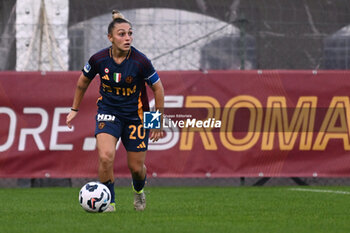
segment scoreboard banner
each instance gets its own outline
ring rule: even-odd
[[[175,71],[159,72],[165,91],[165,106],[162,126],[165,132],[165,137],[156,143],[149,142],[149,148],[146,159],[148,176],[159,177],[350,177],[350,71],[316,71],[254,70],[252,71]],[[80,72],[0,72],[0,177],[53,177],[57,178],[72,177],[97,177],[98,159],[94,134],[96,111],[96,101],[99,96],[99,79],[95,78],[86,93],[71,130],[65,124],[65,119],[70,110],[76,85]],[[122,144],[118,143],[114,169],[116,177],[130,177],[126,159],[126,152]],[[147,127],[153,127],[153,115],[147,115]],[[148,88],[150,105],[154,106],[152,91]]]

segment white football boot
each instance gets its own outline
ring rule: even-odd
[[[146,207],[146,198],[145,194],[143,190],[139,191],[141,192],[135,192],[134,195],[134,209],[137,211],[143,211]]]
[[[114,203],[110,203],[109,205],[104,212],[115,212],[116,210],[116,204]]]

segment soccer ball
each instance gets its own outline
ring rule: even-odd
[[[111,194],[108,188],[103,184],[99,182],[89,182],[82,187],[79,193],[79,202],[83,209],[89,212],[103,212],[107,208],[110,203],[111,199]]]

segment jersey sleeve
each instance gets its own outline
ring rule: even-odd
[[[85,76],[90,79],[93,79],[96,75],[98,71],[97,66],[97,64],[94,58],[95,57],[91,57],[87,63],[85,65],[82,70],[82,71],[84,75]]]
[[[144,74],[145,80],[149,86],[151,86],[158,82],[160,79],[150,60],[147,59],[145,66]]]

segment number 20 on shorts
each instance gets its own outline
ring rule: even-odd
[[[141,124],[137,126],[133,125],[129,125],[129,129],[131,129],[132,130],[129,136],[129,140],[130,139],[134,140],[137,139],[135,135],[135,134],[137,130],[137,135],[139,139],[144,139],[146,134],[145,129],[144,129],[142,124]]]

